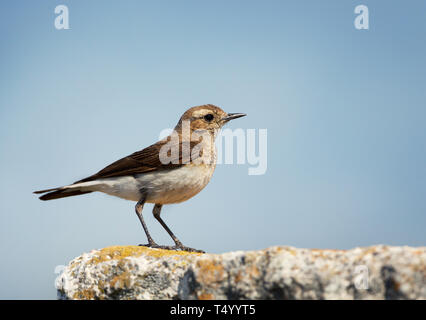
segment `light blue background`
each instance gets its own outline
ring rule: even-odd
[[[100,194],[95,194],[47,202],[40,201],[31,191],[70,183],[93,173],[114,161],[156,141],[161,130],[174,126],[183,111],[190,106],[213,103],[230,112],[244,112],[249,115],[230,124],[229,128],[266,128],[268,132],[268,172],[261,176],[248,176],[248,165],[219,165],[210,184],[197,197],[178,205],[166,206],[163,210],[164,219],[184,244],[217,253],[235,250],[254,250],[276,245],[288,245],[311,248],[348,248],[378,244],[419,246],[426,244],[426,125],[426,1],[246,1],[57,1],[2,1],[0,7],[0,174],[0,298],[56,298],[54,268],[91,249],[114,245],[138,244],[147,241],[134,212],[134,203]],[[70,30],[57,31],[54,27],[54,7],[66,3],[70,11]],[[356,30],[354,9],[357,4],[367,4],[370,10],[370,30]],[[154,238],[160,243],[173,243],[153,218],[148,204],[145,215]]]

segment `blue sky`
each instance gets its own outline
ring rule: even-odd
[[[43,202],[30,192],[38,189],[67,184],[91,174],[120,158],[155,142],[163,129],[173,127],[187,107],[209,103],[216,104],[228,112],[243,112],[249,115],[228,125],[232,129],[268,129],[268,169],[265,175],[248,176],[248,165],[218,165],[211,182],[199,195],[184,203],[164,207],[162,217],[185,245],[216,253],[234,250],[254,250],[276,245],[341,249],[378,244],[422,246],[426,241],[426,125],[426,5],[424,1],[188,1],[3,1],[0,6],[0,171],[0,246],[2,259],[0,298],[55,299],[54,268],[89,250],[106,246],[144,243],[146,239],[134,212],[134,203],[100,194]],[[156,242],[167,244],[172,242],[152,216],[149,204],[143,212]],[[56,30],[54,8],[61,3],[69,6],[71,30]],[[360,4],[368,5],[370,15],[370,30],[356,30],[354,8]]]

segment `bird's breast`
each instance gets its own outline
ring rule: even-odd
[[[141,174],[135,177],[141,187],[148,192],[148,196],[146,202],[151,203],[166,204],[183,202],[189,199],[198,193],[207,185],[211,178],[215,168],[215,164],[187,164],[178,168],[167,170]]]

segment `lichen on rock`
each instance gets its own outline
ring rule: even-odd
[[[205,254],[149,248],[138,246],[114,246],[85,253],[71,261],[57,280],[58,298],[63,299],[426,299],[426,248],[379,246],[346,250],[299,249],[292,247],[274,247],[257,251],[240,251],[221,254]]]
[[[113,246],[83,254],[70,262],[69,266],[63,272],[56,282],[59,297],[65,299],[170,299],[174,298],[179,279],[186,270],[187,264],[191,257],[201,254],[179,251],[155,249],[139,246]]]

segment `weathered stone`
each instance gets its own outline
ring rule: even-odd
[[[348,250],[299,249],[291,247],[274,247],[263,250],[245,252],[241,251],[222,254],[204,254],[145,248],[137,246],[116,246],[92,251],[74,259],[57,279],[58,297],[62,299],[426,299],[426,248],[378,246]]]

